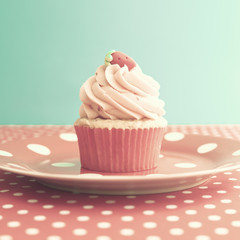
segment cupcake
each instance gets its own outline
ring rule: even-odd
[[[80,154],[81,167],[90,170],[108,172],[128,172],[148,170],[157,167],[158,164],[161,145],[167,122],[162,116],[165,114],[164,108],[164,102],[158,98],[160,86],[153,78],[144,74],[134,60],[122,52],[114,51],[109,51],[105,57],[105,63],[97,68],[95,75],[89,78],[80,89],[80,99],[82,103],[79,110],[80,118],[75,121],[74,126],[78,139],[78,143]]]

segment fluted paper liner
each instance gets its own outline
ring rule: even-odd
[[[96,171],[113,172],[126,172],[139,171],[151,169],[156,167],[159,160],[159,156],[164,132],[164,128],[117,129],[114,128],[110,130],[106,128],[92,128],[85,126],[75,126],[75,130],[78,138],[81,166],[84,168]]]

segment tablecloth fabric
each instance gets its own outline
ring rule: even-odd
[[[239,169],[212,176],[208,181],[201,185],[193,188],[176,192],[146,195],[113,196],[85,194],[76,194],[48,188],[40,184],[33,178],[0,170],[0,240],[36,239],[41,240],[73,240],[77,239],[98,240],[132,239],[155,240],[189,239],[198,240],[236,240],[240,239],[240,169]],[[0,143],[30,138],[37,138],[41,136],[50,136],[61,133],[70,133],[74,131],[72,126],[0,126]],[[168,127],[168,132],[181,132],[187,134],[198,134],[229,138],[240,140],[240,125],[182,125]]]

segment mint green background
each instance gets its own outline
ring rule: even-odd
[[[130,0],[121,1],[107,0],[97,1],[63,0],[15,0],[0,0],[0,124],[72,124],[78,116],[78,111],[80,104],[79,95],[79,88],[86,79],[95,73],[97,66],[103,63],[106,52],[112,49],[123,51],[134,58],[146,74],[153,76],[161,84],[161,97],[166,103],[166,117],[170,124],[228,124],[240,123],[240,1],[236,0],[198,0],[171,0],[167,1],[153,0],[142,1]]]

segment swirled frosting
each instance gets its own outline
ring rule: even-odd
[[[129,71],[127,66],[120,67],[118,64],[110,65],[108,66],[102,65],[96,69],[96,74],[88,79],[83,85],[80,90],[80,99],[82,102],[79,112],[81,118],[86,118],[93,119],[97,118],[126,120],[127,119],[156,119],[165,114],[164,108],[164,102],[158,98],[160,86],[153,78],[142,73],[142,72],[138,65]]]

